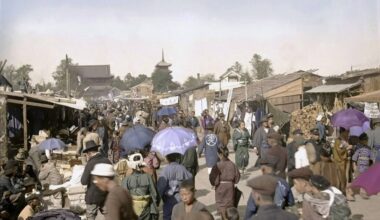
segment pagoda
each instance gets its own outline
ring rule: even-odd
[[[156,64],[155,68],[155,72],[166,73],[170,73],[172,72],[169,68],[172,64],[166,62],[164,58],[164,52],[162,49],[162,60],[158,63]]]

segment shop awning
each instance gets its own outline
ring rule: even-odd
[[[343,99],[347,102],[380,102],[380,90],[377,90],[377,91],[366,93],[356,96],[350,97]]]
[[[355,82],[357,83],[345,84],[325,85],[318,86],[307,91],[304,93],[339,93],[343,92],[360,85],[360,82]]]

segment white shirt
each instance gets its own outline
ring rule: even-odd
[[[305,150],[305,146],[300,146],[295,154],[295,168],[298,169],[304,167],[309,166],[309,162],[306,149]]]
[[[244,120],[245,126],[249,131],[252,127],[252,122],[256,121],[255,120],[255,116],[252,111],[251,113],[247,112],[246,112],[245,115]]]

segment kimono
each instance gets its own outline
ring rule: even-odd
[[[320,166],[319,171],[320,169],[320,175],[324,176],[330,182],[331,186],[338,187],[341,185],[339,176],[337,174],[337,167],[335,163],[328,157],[321,156]]]
[[[215,198],[217,209],[220,215],[223,216],[223,219],[226,219],[226,212],[225,214],[227,208],[234,207],[235,191],[235,184],[239,183],[240,178],[240,174],[238,169],[236,165],[231,161],[228,158],[217,163],[212,169],[210,176],[210,181],[211,185],[215,186]]]
[[[250,140],[250,136],[247,129],[241,130],[240,128],[236,128],[233,134],[233,145],[235,152],[235,162],[239,169],[244,169],[246,168],[248,164],[249,158],[248,148],[250,143],[249,138]]]
[[[337,173],[340,180],[340,186],[336,187],[342,191],[345,191],[347,182],[346,171],[348,161],[348,157],[349,157],[347,148],[348,144],[347,142],[341,139],[337,139],[335,142],[332,152],[333,152],[333,161],[336,163],[338,172]]]
[[[230,128],[227,122],[222,119],[217,121],[214,128],[214,132],[218,137],[220,141],[223,145],[225,147],[227,147],[230,137]]]
[[[135,212],[139,216],[139,220],[149,220],[158,219],[159,211],[158,207],[160,199],[157,191],[156,186],[151,175],[141,172],[134,170],[134,172],[123,180],[121,185],[125,188],[128,189],[129,193],[132,197]]]
[[[185,155],[183,155],[181,164],[192,174],[194,180],[195,180],[195,176],[199,169],[198,160],[196,149],[195,147],[191,147],[193,148],[189,148],[185,153]]]
[[[186,213],[185,206],[185,205],[182,201],[174,206],[171,218],[173,220],[181,219],[185,219],[185,218],[188,213]],[[202,203],[196,200],[195,200],[192,205],[192,208],[190,212],[195,212],[204,211],[208,212],[208,211],[205,205]]]
[[[163,201],[163,220],[171,220],[172,211],[173,207],[180,201],[179,188],[182,181],[192,178],[191,173],[187,171],[185,167],[181,165],[176,162],[172,162],[164,168],[160,174],[157,185],[159,195],[160,195]]]
[[[273,129],[269,128],[267,130],[262,126],[259,128],[258,128],[254,135],[253,140],[253,147],[255,147],[257,148],[259,153],[259,157],[261,158],[265,157],[266,153],[270,146],[269,145],[267,141],[267,134],[273,131],[271,130]]]
[[[203,152],[203,150],[205,151],[206,165],[207,167],[211,169],[217,162],[219,160],[218,153],[217,154],[219,145],[220,147],[220,142],[218,137],[214,133],[210,131],[205,131],[207,132],[203,139],[203,140],[199,146],[199,150],[198,153],[200,156]]]

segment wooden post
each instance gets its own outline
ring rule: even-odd
[[[23,102],[23,126],[24,130],[23,128],[24,134],[24,146],[25,150],[28,150],[27,146],[28,142],[27,135],[28,130],[27,129],[27,107],[26,102],[27,104],[27,99],[28,98],[24,97]]]

